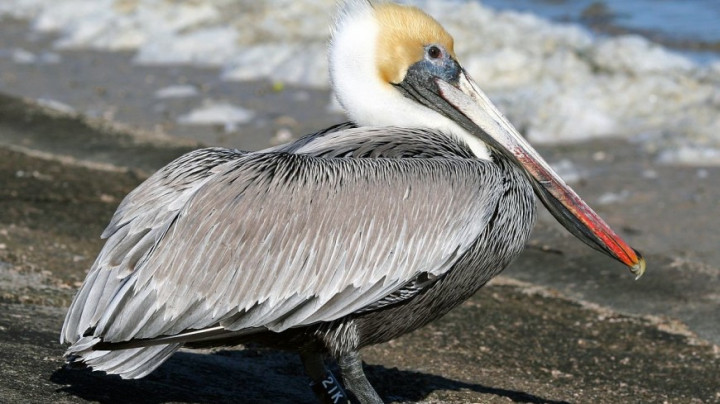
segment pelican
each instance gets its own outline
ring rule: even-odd
[[[69,308],[61,333],[61,343],[69,343],[68,361],[126,378],[140,378],[150,373],[181,347],[197,348],[251,343],[297,351],[320,399],[338,403],[349,398],[368,403],[383,402],[363,374],[359,349],[398,337],[427,324],[467,299],[502,270],[522,251],[534,224],[536,195],[562,225],[579,239],[629,267],[637,277],[645,271],[645,261],[570,189],[489,100],[456,60],[452,38],[442,26],[418,8],[382,2],[347,0],[340,4],[329,48],[330,76],[336,95],[352,121],[258,153],[211,147],[191,152],[166,165],[125,197],[102,235],[106,242]],[[345,389],[325,368],[325,359],[338,361]]]

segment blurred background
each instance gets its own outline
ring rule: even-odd
[[[193,138],[205,143],[256,149],[300,135],[341,119],[341,111],[328,94],[327,62],[324,56],[334,7],[333,0],[268,1],[222,0],[4,0],[0,5],[0,91],[32,98],[56,109],[120,122],[158,134]],[[678,1],[658,0],[574,0],[430,0],[411,2],[432,14],[454,35],[460,61],[523,133],[536,143],[576,142],[592,138],[621,137],[641,145],[661,163],[720,164],[720,91],[720,3],[713,0]]]
[[[289,141],[346,119],[329,90],[325,53],[335,6],[334,0],[1,0],[0,5],[0,152],[4,157],[0,191],[0,303],[41,303],[64,310],[101,244],[97,237],[122,197],[144,177],[180,153],[207,144],[254,150]],[[649,269],[636,283],[625,270],[572,238],[543,211],[528,249],[504,274],[507,281],[548,288],[573,301],[648,319],[661,329],[690,338],[690,344],[714,344],[714,365],[717,369],[720,333],[720,2],[715,0],[423,0],[408,2],[430,12],[453,35],[460,62],[517,127],[566,179],[622,236],[646,255]],[[62,182],[71,165],[100,170]],[[90,196],[87,191],[104,173],[119,173]],[[48,125],[34,112],[23,112],[37,107],[53,118]],[[69,163],[55,169],[31,159]],[[110,141],[116,131],[122,131],[121,142]],[[14,104],[19,97],[28,104]]]

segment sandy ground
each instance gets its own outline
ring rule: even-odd
[[[98,237],[122,197],[154,170],[201,142],[256,150],[278,140],[277,131],[288,130],[295,136],[340,121],[343,117],[327,112],[328,93],[287,87],[279,91],[269,82],[230,84],[218,81],[216,71],[181,67],[135,68],[127,55],[93,52],[63,52],[61,64],[20,65],[0,56],[0,91],[10,95],[58,100],[83,112],[83,116],[60,114],[10,96],[0,97],[0,402],[313,402],[295,355],[256,348],[180,353],[143,381],[130,381],[62,368],[62,348],[57,341],[65,309],[102,244]],[[442,320],[391,343],[365,350],[368,375],[385,400],[403,402],[677,402],[720,402],[720,255],[718,229],[720,222],[720,168],[661,166],[638,145],[617,141],[601,141],[540,149],[550,162],[569,160],[584,176],[573,187],[648,259],[648,271],[638,282],[625,269],[578,242],[543,212],[527,251],[499,279]],[[257,111],[255,120],[230,131],[215,127],[185,127],[175,124],[176,116],[201,103],[203,99],[227,99]],[[47,49],[48,39],[26,36],[24,23],[3,21],[0,48],[19,46],[37,53]],[[159,87],[190,82],[203,90],[197,98],[159,101],[152,96]]]

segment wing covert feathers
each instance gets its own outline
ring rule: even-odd
[[[187,154],[156,173],[125,198],[103,235],[108,239],[68,312],[60,339],[73,343],[68,352],[96,369],[138,378],[156,367],[182,345],[182,340],[170,339],[174,343],[113,351],[92,351],[92,344],[159,338],[185,333],[202,335],[202,330],[237,332],[255,329],[283,330],[333,320],[372,307],[401,300],[412,293],[399,293],[406,284],[423,285],[416,280],[436,278],[447,272],[484,229],[497,205],[500,176],[491,162],[457,157],[462,151],[453,150],[438,158],[364,158],[320,157],[282,152],[282,147],[270,152],[244,153],[222,149],[206,149]],[[332,150],[332,134],[313,145],[307,141],[293,152],[322,154],[323,147]],[[402,149],[403,157],[426,149]]]

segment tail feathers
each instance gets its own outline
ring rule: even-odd
[[[66,353],[70,365],[84,364],[97,371],[103,371],[109,374],[116,374],[125,379],[135,379],[143,377],[150,373],[159,366],[181,347],[180,343],[113,350],[93,350],[92,346],[100,342],[98,338],[88,337],[83,337],[70,347]]]

